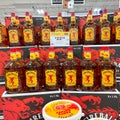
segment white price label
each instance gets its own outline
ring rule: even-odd
[[[69,36],[69,32],[51,32],[50,35],[50,45],[53,46],[69,46],[70,44]]]

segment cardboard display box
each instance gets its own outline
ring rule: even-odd
[[[61,98],[63,99],[67,99],[75,101],[82,107],[82,112],[86,115],[80,120],[88,120],[92,118],[96,118],[97,120],[97,117],[104,118],[105,120],[105,118],[109,120],[119,120],[120,108],[119,110],[120,98],[120,94],[116,88],[116,91],[110,92],[112,91],[108,92],[104,91],[99,92],[81,91],[62,91],[62,93]]]

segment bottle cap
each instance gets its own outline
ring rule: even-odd
[[[73,51],[73,47],[71,45],[69,48],[68,46],[68,51]]]
[[[59,17],[62,17],[62,13],[60,11],[58,14]]]
[[[120,12],[120,8],[119,7],[118,12]]]
[[[36,47],[37,48],[34,48],[35,53],[36,52],[40,50]]]
[[[72,11],[71,16],[75,16],[75,13],[73,12]]]
[[[89,10],[88,13],[90,15],[92,15],[92,10]]]
[[[29,12],[26,12],[25,15],[28,16],[29,16]]]
[[[15,13],[12,12],[11,15],[13,17],[15,17]]]
[[[102,47],[101,45],[100,50],[109,50],[109,47],[103,46]]]
[[[54,51],[54,47],[53,46],[49,48],[49,51]]]
[[[16,18],[17,19],[19,19],[17,15]]]
[[[32,19],[32,15],[30,15],[30,19]]]
[[[16,52],[16,48],[12,48],[11,47],[10,52]]]
[[[35,52],[35,48],[30,48],[30,52]]]
[[[20,51],[21,49],[19,47],[14,49],[16,49],[16,51]]]
[[[114,13],[114,16],[118,16],[116,15],[118,14],[116,10]]]
[[[48,16],[48,13],[46,12],[44,12],[44,16]]]
[[[104,11],[105,15],[107,13],[107,9],[105,7]]]
[[[87,47],[83,48],[83,51],[91,51],[91,48],[90,47]]]

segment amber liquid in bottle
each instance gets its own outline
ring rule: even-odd
[[[44,22],[41,26],[41,45],[50,45],[50,37],[51,27],[49,23],[48,15],[45,11],[44,18]]]
[[[34,50],[34,48],[30,48],[30,60],[27,64],[26,62],[25,68],[25,72],[26,82],[26,91],[37,91],[41,90],[42,86],[42,67],[40,63],[36,60],[36,56]]]
[[[111,90],[109,91],[114,90],[115,90],[116,80],[116,65],[115,67],[114,63],[112,63],[110,59],[110,55],[109,50],[105,50],[104,53],[104,60],[100,62],[99,66],[98,70],[99,68],[99,72],[100,76],[99,78],[101,83],[100,86],[101,84],[101,90],[106,90],[104,91],[109,90]]]
[[[31,19],[28,12],[26,12],[25,24],[23,28],[24,44],[25,46],[30,45],[36,45],[37,43],[36,39],[35,38],[35,32],[34,34],[35,30],[34,32],[34,27],[31,21],[32,17]]]
[[[0,24],[0,47],[5,47],[9,46],[8,36],[7,29],[4,25],[2,25],[1,21]]]
[[[11,13],[11,23],[8,27],[9,43],[9,45],[12,46],[20,46],[21,45],[20,40],[20,30],[17,24],[16,25],[16,21],[15,14],[13,13]]]
[[[78,67],[79,67],[76,61],[74,60],[73,55],[73,51],[72,47],[69,47],[68,49],[67,58],[65,62],[63,63],[63,67],[62,71],[63,75],[63,80],[62,78],[63,81],[65,91],[66,90],[77,90],[78,80]]]
[[[92,20],[92,11],[90,10],[88,14],[87,21],[87,22],[83,28],[83,44],[96,44],[96,25]]]
[[[58,90],[60,86],[59,84],[60,82],[60,73],[59,75],[60,71],[60,66],[58,62],[55,58],[55,54],[54,49],[50,48],[50,53],[49,51],[48,59],[44,64],[44,76],[45,80],[44,87],[45,85],[45,90]]]
[[[78,31],[79,33],[78,29],[78,25],[76,23],[76,18],[74,13],[75,12],[71,13],[71,22],[69,26],[70,39],[70,43],[71,45],[75,45],[79,44],[80,41],[79,40]]]
[[[105,8],[103,15],[102,24],[101,22],[100,29],[100,39],[99,43],[102,44],[108,44],[112,43],[111,40],[111,25],[109,21],[107,19],[107,11]]]
[[[17,63],[16,56],[16,51],[12,49],[10,53],[10,62],[4,67],[4,71],[5,81],[6,90],[8,93],[12,93],[23,92],[24,90],[24,82],[25,78],[24,77],[24,73],[23,66],[21,66],[21,65],[18,61]]]
[[[82,77],[81,80],[81,89],[83,90],[87,90],[85,91],[91,90],[92,91],[97,90],[98,87],[97,82],[97,66],[91,59],[91,54],[90,49],[86,48],[84,48],[84,58],[81,63],[80,68],[81,68],[81,72],[80,72]]]

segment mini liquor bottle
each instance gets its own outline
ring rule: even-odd
[[[91,60],[91,56],[92,54],[90,48],[87,47],[83,49],[83,56],[84,58],[81,63],[80,67],[81,71],[80,72],[82,77],[81,80],[81,89],[84,90],[93,90],[91,91],[97,90],[98,86],[97,75],[97,65]]]
[[[4,47],[9,46],[8,35],[6,26],[4,26],[0,21],[0,47]]]
[[[46,11],[44,14],[44,22],[41,26],[41,45],[50,45],[50,38],[51,26],[49,22],[48,15],[48,14]]]
[[[34,27],[31,21],[32,18],[30,18],[29,12],[24,13],[26,14],[25,20],[25,24],[23,28],[24,44],[25,46],[28,45],[36,45],[37,43],[36,39],[35,38]]]
[[[73,55],[73,49],[74,48],[70,47],[69,46],[67,54],[67,58],[65,62],[64,61],[62,70],[63,76],[63,80],[62,78],[63,81],[65,91],[66,90],[77,90],[78,80],[78,67],[79,67],[76,61],[74,60]]]
[[[11,13],[11,23],[8,27],[9,43],[9,45],[12,46],[20,46],[21,45],[20,40],[20,30],[16,23],[15,13]]]
[[[112,41],[111,39],[112,43],[115,43],[116,41],[116,32],[115,32],[117,21],[117,17],[118,19],[117,14],[118,14],[116,10],[114,13],[114,14],[112,26],[112,37],[111,35]]]
[[[18,61],[17,63],[16,56],[16,51],[13,47],[10,51],[10,61],[4,68],[5,83],[6,89],[7,92],[10,93],[23,92],[24,90],[24,84],[25,82],[23,66],[21,66],[21,65]]]
[[[92,17],[92,10],[89,10],[88,13],[87,19],[86,23],[83,28],[83,44],[96,44],[96,24],[93,22]]]
[[[99,43],[102,44],[110,44],[111,42],[111,25],[109,21],[108,20],[107,9],[104,9],[103,15],[102,22],[100,26],[100,39]]]
[[[78,25],[76,24],[76,20],[75,13],[73,11],[71,14],[71,22],[69,26],[70,39],[70,43],[71,45],[75,45],[79,44],[79,40],[78,31]]]
[[[103,61],[101,61],[98,67],[100,76],[99,78],[100,80],[101,90],[106,90],[104,91],[109,90],[115,90],[116,80],[116,65],[115,67],[114,63],[112,63],[110,59],[110,54],[109,49],[110,48],[106,47],[104,49],[104,56],[102,57],[104,57]]]
[[[120,42],[120,9],[119,7],[117,18],[117,22],[116,22],[114,27],[115,31],[115,43],[119,44]]]
[[[59,86],[60,80],[59,81],[60,78],[60,74],[59,76],[60,70],[60,66],[58,62],[55,58],[55,52],[53,47],[50,47],[48,56],[48,60],[45,62],[44,67],[44,75],[45,81],[44,85],[46,90],[58,90],[60,85]]]
[[[42,86],[42,67],[40,63],[36,60],[36,56],[35,53],[34,48],[30,48],[30,60],[27,64],[26,62],[25,68],[25,72],[26,84],[26,91],[37,91],[41,90]]]
[[[65,30],[63,21],[62,14],[60,13],[58,13],[57,23],[55,27],[55,32],[64,32]]]

